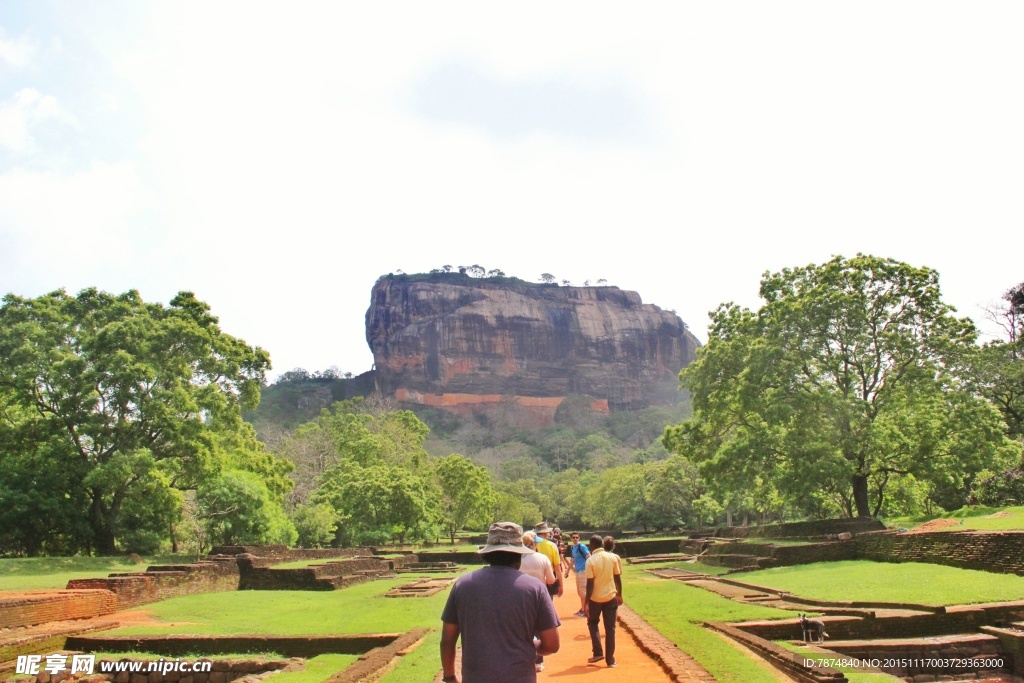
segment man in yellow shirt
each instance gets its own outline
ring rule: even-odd
[[[552,529],[544,521],[535,526],[534,531],[536,538],[536,550],[546,556],[551,562],[554,574],[556,578],[556,582],[547,586],[549,593],[552,598],[562,596],[564,591],[563,582],[563,576],[560,564],[561,559],[558,547],[549,539]]]
[[[587,592],[586,613],[592,642],[593,654],[587,663],[595,663],[604,659],[609,667],[615,667],[615,634],[617,606],[622,604],[621,563],[617,555],[604,549],[602,536],[594,534],[588,543],[592,554],[586,563]],[[605,632],[605,646],[602,653],[602,645],[598,628],[599,619],[603,620]]]

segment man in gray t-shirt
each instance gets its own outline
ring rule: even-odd
[[[519,571],[521,556],[531,551],[522,545],[522,528],[515,523],[503,522],[491,525],[486,545],[478,551],[490,565],[462,576],[454,584],[441,617],[443,624],[440,650],[445,683],[460,681],[455,672],[455,652],[457,639],[462,638],[462,683],[536,683],[536,656],[553,654],[559,650],[558,627],[560,623],[543,582]],[[538,634],[539,642],[535,645],[534,634]]]

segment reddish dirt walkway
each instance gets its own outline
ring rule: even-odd
[[[587,661],[592,655],[591,642],[585,618],[572,616],[573,612],[579,607],[579,600],[574,591],[554,600],[562,625],[559,630],[561,647],[559,653],[545,658],[545,670],[538,675],[538,683],[545,681],[557,682],[586,681],[590,683],[671,683],[672,679],[667,675],[659,663],[642,651],[632,636],[619,624],[616,631],[616,654],[617,668],[608,668],[603,661],[589,665]],[[603,642],[604,634],[602,625],[601,632]]]

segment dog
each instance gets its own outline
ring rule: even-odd
[[[804,643],[823,643],[825,638],[829,637],[825,630],[825,625],[823,621],[816,619],[809,619],[804,615],[800,613],[800,621]]]

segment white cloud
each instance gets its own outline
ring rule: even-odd
[[[27,37],[8,37],[2,27],[0,27],[0,62],[5,62],[11,66],[19,68],[27,66],[30,64],[37,51],[37,45]]]
[[[34,88],[24,88],[15,93],[10,99],[0,104],[0,145],[16,152],[25,152],[31,150],[34,146],[33,130],[49,121],[54,121],[66,124],[74,124],[74,118],[60,107],[56,98],[49,95],[44,95]]]
[[[0,271],[7,288],[24,291],[23,279],[46,289],[71,281],[165,296],[187,287],[212,304],[228,330],[271,350],[278,368],[339,366],[357,372],[370,365],[361,325],[373,280],[388,271],[477,263],[532,280],[546,271],[578,283],[603,277],[663,307],[675,309],[702,336],[708,311],[727,299],[756,307],[760,273],[864,251],[939,269],[946,298],[967,314],[1021,279],[1013,248],[1024,219],[1018,188],[1024,180],[1024,91],[1007,86],[1024,77],[1024,44],[1018,38],[1024,3],[996,2],[971,7],[942,0],[862,3],[853,9],[821,2],[655,3],[627,10],[608,2],[396,4],[305,2],[286,7],[186,0],[174,3],[96,4],[55,31],[33,28],[46,46],[57,40],[67,47],[22,100],[10,99],[0,115],[0,147],[61,156],[79,175],[10,173],[0,178],[0,262],[17,261],[25,278]],[[427,87],[441,105],[430,119],[408,105],[414,88]],[[71,136],[53,126],[56,104],[73,110],[86,134]],[[590,109],[609,115],[619,104],[627,107],[594,129],[573,128]],[[468,70],[445,81],[437,66],[454,63]],[[125,21],[128,7],[140,7],[136,23]],[[115,285],[103,279],[113,271],[125,274]],[[654,134],[635,145],[636,130]],[[45,106],[39,91],[58,98]]]
[[[78,287],[96,283],[107,278],[113,272],[141,266],[140,255],[134,252],[133,244],[140,226],[139,216],[149,205],[148,192],[141,183],[133,165],[127,162],[114,164],[95,164],[87,170],[70,175],[19,170],[0,175],[0,238],[14,247],[0,256],[4,272],[1,277],[5,290],[20,292],[37,288],[48,290],[60,286]]]

